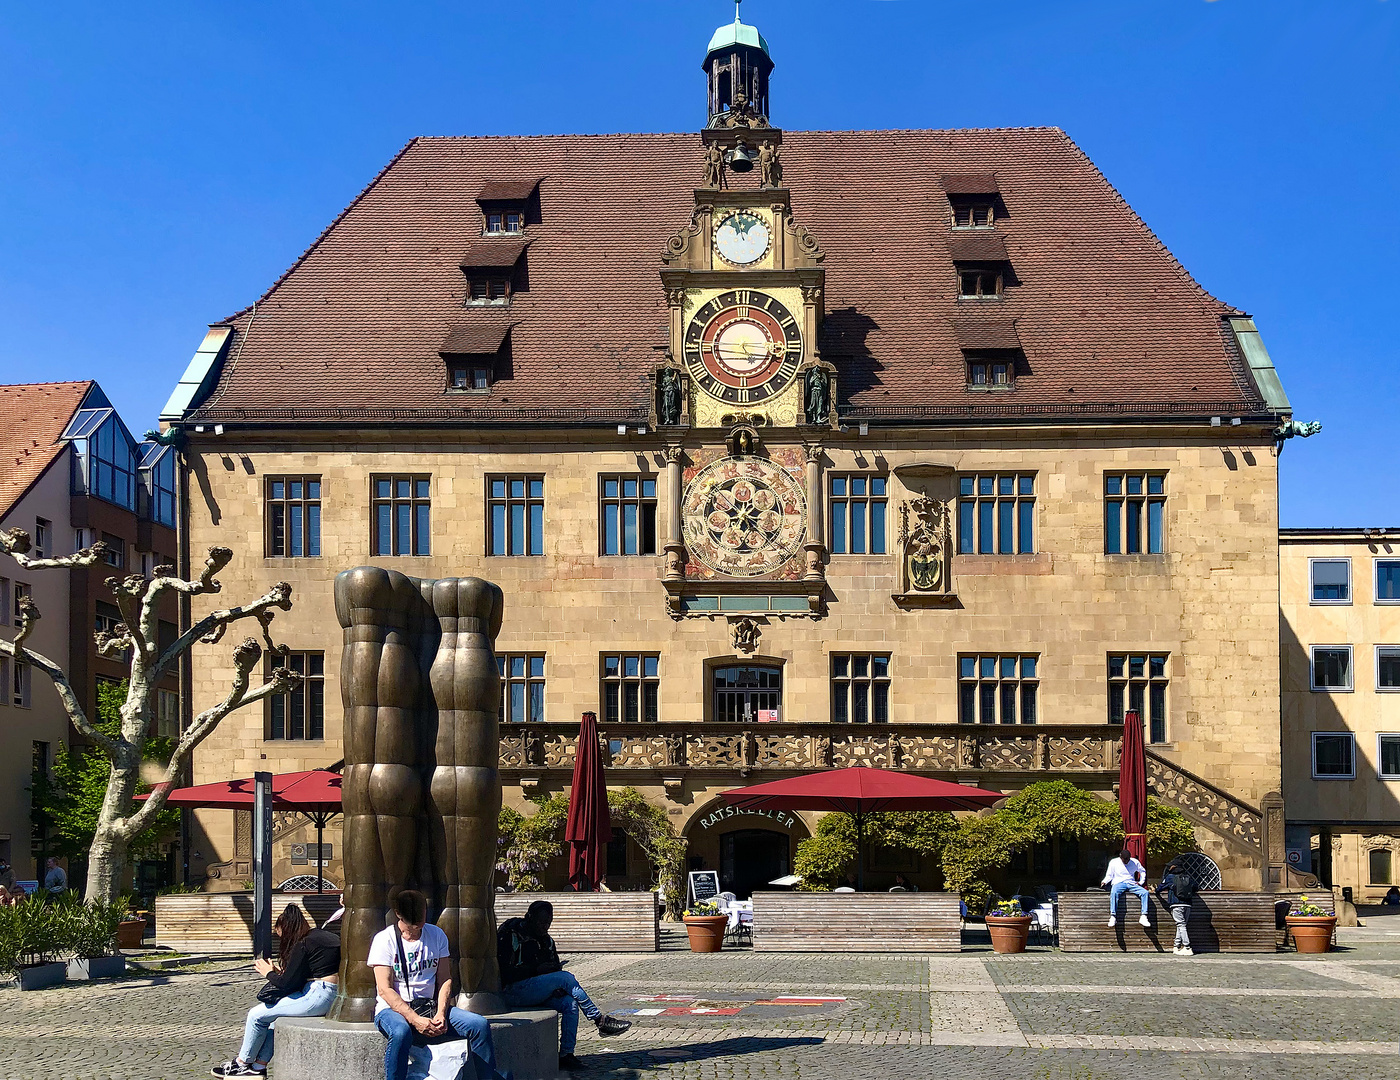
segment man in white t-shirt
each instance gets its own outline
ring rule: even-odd
[[[385,1059],[385,1080],[406,1080],[411,1045],[461,1038],[468,1040],[475,1075],[481,1080],[510,1080],[497,1072],[489,1022],[479,1014],[449,1006],[454,990],[449,972],[450,944],[443,930],[427,922],[427,899],[422,893],[406,889],[396,896],[393,907],[398,921],[373,937],[366,962],[374,970],[377,992],[375,1025],[387,1040]]]
[[[1123,848],[1117,858],[1111,860],[1101,884],[1110,887],[1110,913],[1107,925],[1111,928],[1116,927],[1116,916],[1119,899],[1124,892],[1130,892],[1140,897],[1141,913],[1138,923],[1144,927],[1151,927],[1148,917],[1149,895],[1145,888],[1146,872],[1142,864],[1134,858],[1128,848]]]

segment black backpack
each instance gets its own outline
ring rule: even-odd
[[[1196,884],[1192,875],[1178,868],[1171,876],[1170,894],[1174,903],[1189,905],[1197,892]]]

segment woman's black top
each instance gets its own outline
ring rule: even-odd
[[[267,974],[267,981],[280,989],[296,992],[310,981],[336,975],[339,969],[341,941],[338,935],[326,929],[314,929],[294,946],[282,970]]]

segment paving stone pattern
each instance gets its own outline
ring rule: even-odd
[[[693,995],[716,1001],[754,1001],[777,994],[842,996],[846,1002],[816,1008],[750,1006],[734,1016],[639,1016],[624,1037],[604,1040],[584,1024],[578,1051],[589,1067],[582,1077],[612,1080],[883,1080],[929,1076],[950,1080],[1093,1080],[1150,1076],[1157,1080],[1320,1080],[1335,1077],[1400,1078],[1400,951],[1389,944],[1362,944],[1327,957],[1083,957],[1044,952],[1009,958],[985,954],[946,956],[797,955],[731,951],[709,956],[678,952],[581,956],[570,966],[602,1005],[625,1007],[644,994]],[[259,981],[245,961],[223,961],[196,969],[30,993],[0,988],[0,1080],[190,1080],[233,1053]]]

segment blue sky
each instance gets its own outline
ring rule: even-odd
[[[409,138],[415,135],[694,130],[704,122],[702,55],[710,33],[734,13],[723,0],[540,0],[371,3],[331,0],[9,5],[0,14],[0,383],[97,377],[136,431],[150,425],[209,323],[254,300]],[[774,49],[773,120],[791,129],[1056,125],[1066,129],[1205,287],[1255,316],[1301,419],[1323,419],[1323,434],[1289,444],[1282,460],[1284,525],[1400,525],[1395,438],[1400,371],[1394,339],[1400,223],[1399,0],[1006,0],[990,7],[923,0],[746,0],[744,20],[759,25]]]

